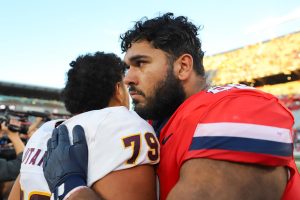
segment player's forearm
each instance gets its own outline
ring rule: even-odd
[[[8,200],[19,200],[20,198],[21,193],[20,195],[20,193],[21,189],[19,180],[20,178],[20,174],[15,181],[13,186],[11,190],[9,195]]]
[[[194,200],[207,199],[207,196],[202,196],[202,194],[198,193],[194,193],[194,191],[190,191],[189,189],[184,186],[184,184],[179,183],[178,185],[178,182],[170,192],[167,197],[166,200],[178,200],[185,199]]]
[[[84,188],[81,188],[71,192],[71,194],[65,199],[72,200],[87,200],[85,199],[94,200],[103,200],[105,199],[97,195],[94,191],[87,187],[82,187]]]

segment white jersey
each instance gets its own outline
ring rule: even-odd
[[[125,169],[144,164],[155,164],[159,162],[159,145],[152,127],[144,120],[138,116],[135,112],[131,111],[124,107],[111,107],[103,109],[87,112],[75,116],[63,122],[68,127],[70,140],[72,143],[72,130],[75,125],[81,125],[85,132],[89,153],[87,183],[90,186],[97,181],[111,172],[114,171]],[[46,131],[39,131],[33,135],[40,134],[41,136],[32,137],[26,146],[25,152],[21,169],[21,175],[20,179],[21,187],[24,192],[24,200],[30,199],[30,194],[37,194],[47,196],[51,195],[43,175],[42,164],[38,160],[32,164],[39,148],[44,150],[38,154],[44,154],[47,141],[51,136],[54,125],[46,134]],[[30,155],[26,151],[31,151]]]
[[[23,193],[23,200],[40,199],[50,199],[51,193],[49,189],[43,173],[43,158],[47,150],[47,140],[51,137],[53,129],[55,128],[56,124],[61,122],[65,120],[53,120],[43,124],[32,136],[27,143],[24,150],[20,172],[20,177],[21,193]]]

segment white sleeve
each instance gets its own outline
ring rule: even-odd
[[[115,115],[109,116],[98,125],[97,129],[91,137],[89,144],[89,154],[88,177],[88,186],[91,186],[95,182],[114,170],[115,171],[125,169],[144,164],[155,164],[159,162],[159,144],[156,138],[153,128],[145,121],[138,117],[128,114],[129,115],[117,116]]]

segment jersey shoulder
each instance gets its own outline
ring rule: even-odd
[[[252,123],[256,121],[255,123],[269,125],[277,125],[285,127],[290,127],[294,120],[292,113],[280,102],[278,98],[273,95],[248,86],[242,85],[229,84],[224,86],[216,86],[200,92],[191,97],[183,103],[177,111],[176,115],[187,120],[194,120],[196,117],[196,124],[200,121],[209,123],[214,122],[221,122],[225,121],[230,122],[239,122]],[[277,123],[273,123],[272,117],[276,118]],[[288,121],[279,122],[284,119]]]
[[[273,95],[252,88],[230,85],[228,86],[211,88],[198,94],[194,97],[194,101],[198,100],[198,102],[192,102],[190,115],[187,115],[187,119],[194,127],[191,131],[192,140],[189,149],[189,154],[195,156],[243,162],[259,162],[272,165],[281,164],[285,164],[290,161],[293,152],[292,145],[293,141],[292,134],[292,129],[294,121],[293,117],[289,110],[281,104],[281,102]],[[253,156],[249,160],[249,155]]]
[[[65,121],[70,133],[73,127],[78,124],[84,128],[88,145],[89,153],[88,175],[88,179],[87,181],[89,186],[111,172],[131,168],[137,165],[146,164],[156,164],[159,160],[159,145],[154,133],[153,128],[146,121],[142,119],[134,112],[130,111],[124,107],[111,107],[103,109],[87,112]],[[68,136],[72,137],[71,134]]]
[[[44,145],[50,137],[52,134],[53,129],[59,124],[63,122],[66,119],[55,119],[57,120],[53,120],[43,123],[40,128],[37,129],[33,134],[28,141],[26,146],[31,146],[32,144],[35,145],[40,144],[40,146],[44,146]]]
[[[91,111],[77,115],[65,121],[64,123],[68,127],[70,134],[72,129],[76,125],[81,125],[84,129],[87,139],[95,140],[93,139],[100,134],[103,137],[114,137],[115,135],[122,136],[122,135],[126,136],[130,132],[140,132],[144,130],[149,131],[154,133],[152,126],[147,122],[141,118],[134,112],[129,110],[125,107],[110,107],[98,110]]]

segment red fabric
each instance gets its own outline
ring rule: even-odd
[[[292,134],[293,118],[292,114],[272,95],[251,89],[241,89],[230,86],[226,88],[217,88],[217,90],[202,91],[192,96],[183,103],[176,111],[162,130],[160,134],[161,151],[160,165],[159,163],[158,172],[160,183],[160,196],[161,200],[165,200],[168,194],[178,181],[181,165],[187,160],[194,158],[206,158],[246,163],[257,163],[262,165],[277,166],[288,166],[292,171],[290,180],[287,187],[283,199],[283,200],[300,198],[299,190],[300,180],[293,156],[279,156],[249,152],[214,149],[209,149],[189,150],[197,125],[203,123],[210,123],[227,122],[252,124],[276,127],[290,130],[290,137],[293,138]],[[226,136],[226,129],[224,133]]]

